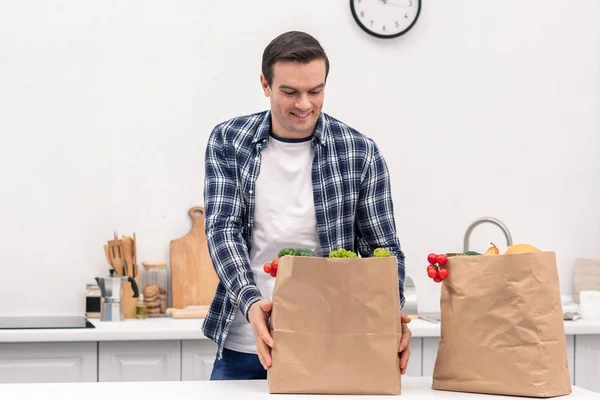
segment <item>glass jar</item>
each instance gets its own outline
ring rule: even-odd
[[[99,318],[101,311],[101,291],[98,285],[90,283],[86,285],[86,301],[85,316],[88,318]]]
[[[137,302],[136,309],[136,319],[146,319],[147,315],[147,307],[144,303],[144,298],[143,293],[139,293],[138,304]]]
[[[146,313],[147,317],[166,316],[168,293],[168,283],[169,283],[167,266],[167,262],[143,262],[142,264],[144,268],[142,281],[143,283],[143,288],[141,289],[146,307]]]

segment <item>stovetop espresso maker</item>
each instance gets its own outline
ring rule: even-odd
[[[102,300],[100,318],[101,321],[124,321],[124,315],[121,302],[126,282],[130,282],[134,293],[133,298],[139,298],[139,290],[136,282],[131,276],[114,276],[115,270],[110,268],[110,276],[106,277],[96,277],[95,279],[101,291]]]

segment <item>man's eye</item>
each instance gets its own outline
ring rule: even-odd
[[[290,92],[284,91],[283,93],[287,95],[293,95],[296,93],[294,92]]]
[[[311,91],[310,94],[313,95],[317,95],[321,93],[321,91]]]

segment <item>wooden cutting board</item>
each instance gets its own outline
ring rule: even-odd
[[[187,211],[192,221],[191,231],[183,237],[171,241],[170,246],[171,279],[172,297],[172,308],[182,309],[189,306],[208,305],[212,302],[219,280],[214,269],[209,255],[206,241],[204,221],[204,207],[194,207]]]

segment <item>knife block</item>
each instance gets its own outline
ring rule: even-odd
[[[122,307],[125,319],[136,319],[136,306],[139,300],[138,298],[134,298],[133,295],[134,293],[132,288],[131,283],[127,282],[124,286],[124,289],[122,301]],[[134,278],[139,288],[139,281],[138,277]]]

